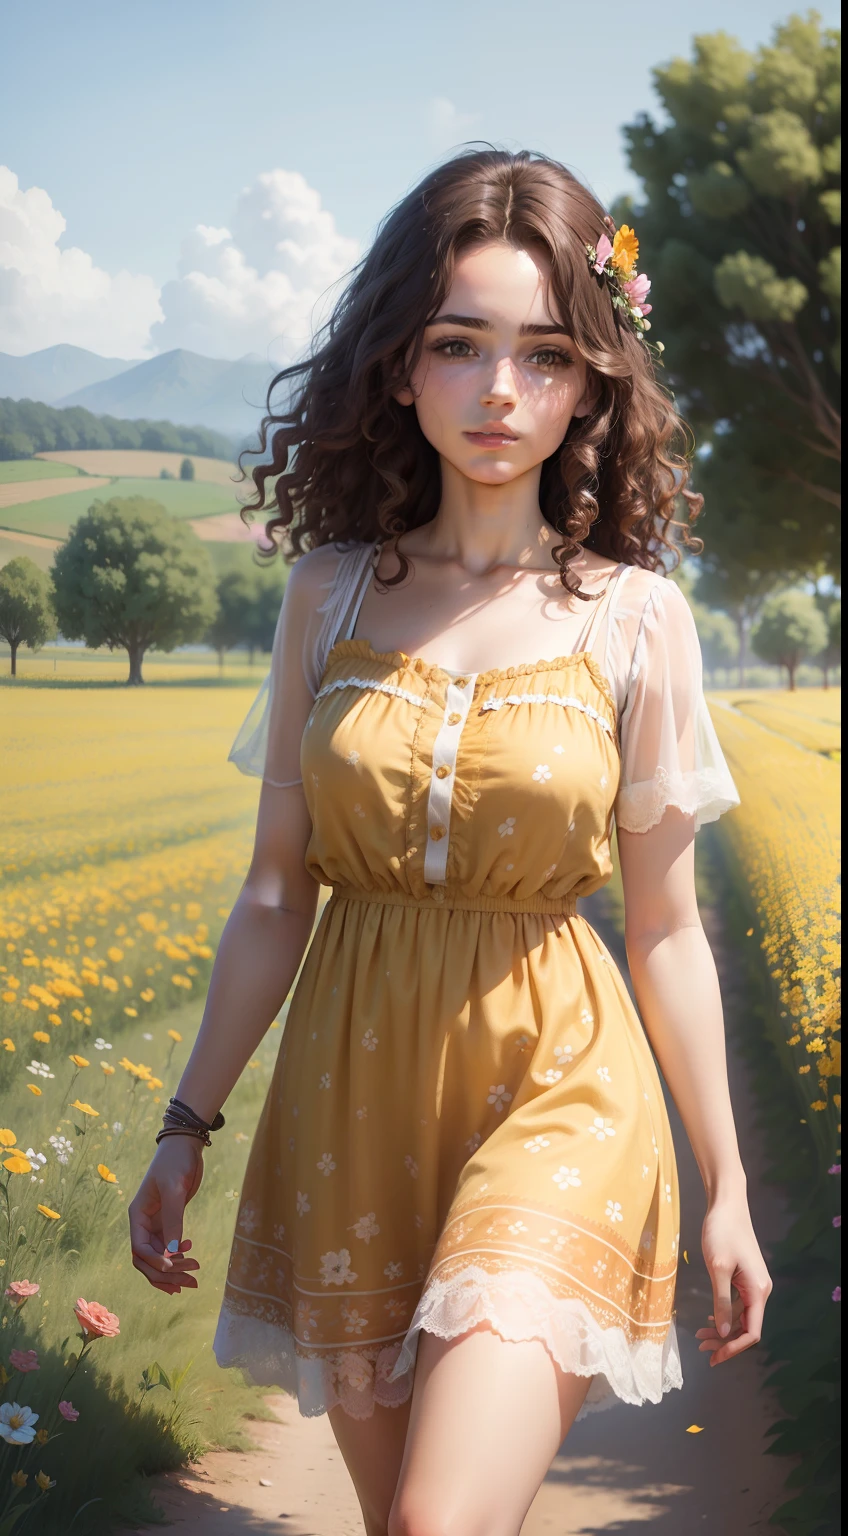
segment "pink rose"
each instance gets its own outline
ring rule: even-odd
[[[28,1373],[40,1369],[37,1354],[34,1349],[26,1350],[13,1349],[10,1353],[10,1363],[13,1369],[24,1373]]]
[[[75,1422],[79,1417],[79,1411],[74,1408],[71,1402],[63,1400],[58,1403],[58,1409],[63,1418],[69,1422]]]
[[[27,1299],[39,1293],[40,1287],[38,1283],[22,1280],[11,1282],[4,1294],[7,1299],[17,1308],[23,1305]]]
[[[624,284],[624,291],[633,305],[640,308],[643,314],[649,313],[652,307],[643,303],[651,288],[651,282],[645,274],[640,274]]]
[[[596,249],[596,261],[593,269],[600,274],[603,270],[606,263],[613,251],[613,247],[612,243],[606,234],[601,236]]]
[[[119,1334],[119,1318],[97,1302],[88,1302],[80,1297],[75,1306],[74,1311],[81,1328],[91,1338],[112,1338]]]

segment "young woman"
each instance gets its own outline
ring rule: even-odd
[[[263,776],[253,863],[220,942],[202,1027],[130,1215],[135,1267],[170,1294],[197,1283],[182,1224],[217,1114],[298,976],[272,1083],[249,1160],[215,1348],[218,1360],[297,1394],[302,1414],[328,1412],[372,1536],[514,1536],[577,1413],[618,1400],[641,1405],[682,1384],[673,1318],[679,1201],[672,1141],[653,1054],[614,962],[575,904],[609,879],[612,820],[617,824],[630,969],[644,1025],[691,1140],[708,1196],[703,1241],[715,1312],[698,1336],[715,1366],[757,1342],[770,1282],[752,1227],[728,1094],[719,986],[694,896],[693,834],[738,800],[703,701],[699,647],[689,607],[666,573],[696,511],[672,403],[655,379],[637,242],[564,167],[540,156],[467,151],[432,173],[387,218],[308,361],[279,375],[289,403],[262,424],[274,461],[254,469],[258,508],[276,476],[269,536],[287,534],[297,554],[280,616],[270,678],[233,751],[237,764]],[[320,884],[333,890],[310,941]]]

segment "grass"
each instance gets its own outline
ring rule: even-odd
[[[17,654],[17,679],[9,676],[8,647],[0,646],[0,687],[37,686],[41,689],[56,689],[126,685],[128,662],[124,651],[90,650],[80,646],[51,645],[34,654],[23,648]],[[219,667],[217,655],[210,650],[183,649],[170,653],[151,651],[146,656],[143,670],[146,686],[153,688],[184,683],[235,686],[253,685],[257,688],[271,665],[269,656],[258,655],[252,666],[244,649],[227,653],[223,673]]]
[[[67,478],[74,474],[74,467],[66,461],[47,461],[36,459],[0,461],[0,485],[22,483],[38,480],[54,478]]]
[[[36,462],[61,461],[91,475],[148,478],[158,478],[163,467],[178,478],[183,459],[188,456],[195,467],[195,480],[228,485],[236,467],[225,460],[204,457],[199,455],[165,451],[102,449],[42,454]]]
[[[131,1267],[126,1240],[126,1206],[149,1158],[163,1096],[173,1089],[198,1024],[217,937],[248,860],[258,787],[226,763],[226,751],[254,692],[253,686],[207,692],[184,685],[162,692],[15,689],[6,701],[0,787],[3,804],[0,917],[0,1080],[4,1148],[0,1168],[0,1264],[4,1281],[27,1279],[41,1287],[19,1312],[4,1306],[0,1355],[6,1373],[4,1396],[31,1406],[51,1435],[48,1444],[17,1452],[0,1446],[8,1464],[0,1473],[0,1529],[11,1472],[19,1463],[30,1479],[12,1508],[29,1505],[39,1469],[57,1483],[15,1530],[51,1536],[104,1533],[113,1521],[154,1515],[143,1478],[198,1455],[209,1445],[244,1445],[243,1414],[263,1414],[261,1395],[217,1368],[210,1351],[242,1169],[281,1035],[273,1028],[227,1105],[227,1119],[186,1227],[203,1262],[203,1289],[182,1299],[156,1295]],[[93,1344],[67,1387],[79,1345],[72,1307],[80,1295],[120,1316],[120,1336]],[[23,1376],[11,1369],[10,1348],[36,1349],[40,1370]],[[71,1425],[56,1416],[59,1392],[81,1412]],[[75,1148],[63,1164],[50,1137],[65,1137]],[[14,1149],[40,1154],[15,1173]]]
[[[841,687],[826,689],[820,688],[791,692],[787,690],[765,690],[754,693],[728,690],[711,696],[726,703],[749,719],[811,751],[834,757],[841,749]]]
[[[106,501],[115,497],[139,496],[159,502],[171,515],[185,519],[206,517],[238,510],[234,488],[198,481],[167,481],[138,478],[118,477],[108,486],[102,486],[95,490],[83,488],[63,495],[2,508],[0,519],[3,528],[10,531],[37,534],[64,540],[72,526],[89,508],[95,499]]]

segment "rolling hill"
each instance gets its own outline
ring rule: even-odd
[[[105,358],[76,346],[61,344],[23,356],[0,353],[0,397],[34,400],[53,405],[68,394],[109,379],[135,366],[127,359]]]
[[[273,373],[271,365],[251,355],[237,362],[207,358],[179,348],[131,366],[110,377],[97,380],[62,397],[61,406],[81,406],[94,413],[125,419],[144,417],[165,420],[184,426],[202,425],[240,438],[255,431],[263,410],[267,386]]]

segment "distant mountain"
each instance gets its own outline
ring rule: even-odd
[[[187,426],[200,425],[239,437],[255,432],[263,411],[267,387],[274,372],[272,365],[252,355],[235,362],[208,358],[179,348],[125,368],[120,372],[69,392],[58,402],[62,407],[81,406],[94,413],[125,419],[145,417]]]
[[[76,346],[61,344],[23,356],[0,353],[0,396],[17,400],[26,398],[53,405],[67,395],[113,377],[133,367],[133,363],[125,359],[105,358]]]

